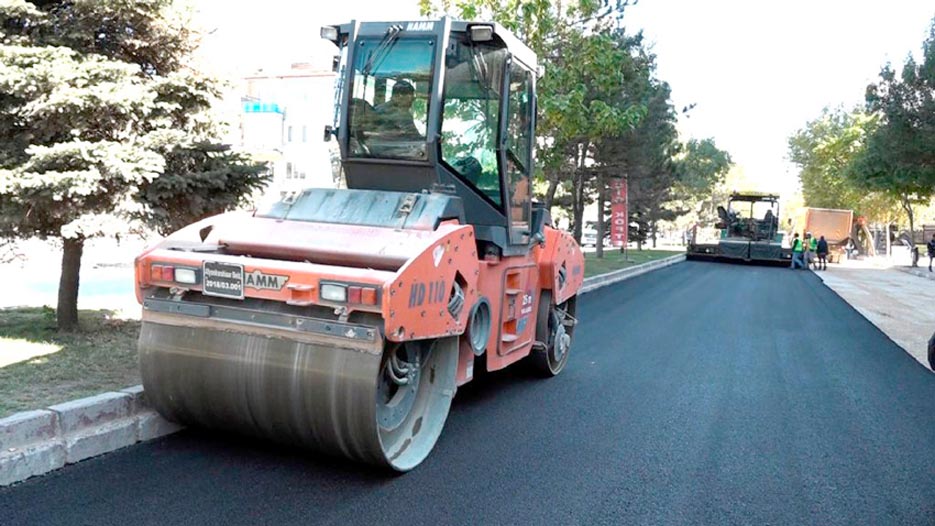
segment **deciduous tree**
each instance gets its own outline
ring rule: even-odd
[[[860,202],[866,191],[859,182],[848,176],[848,168],[865,146],[867,135],[876,128],[877,119],[859,109],[850,110],[826,108],[819,117],[809,122],[789,138],[789,159],[798,166],[805,206],[826,208],[860,210]]]
[[[591,201],[595,185],[592,179],[599,176],[594,167],[595,145],[602,137],[620,133],[637,125],[646,109],[642,105],[620,96],[635,57],[632,39],[622,38],[620,22],[626,1],[588,0],[556,3],[540,0],[475,0],[458,2],[421,0],[420,4],[424,15],[450,13],[465,19],[488,19],[496,21],[515,33],[536,52],[548,73],[539,81],[538,94],[539,176],[546,182],[544,200],[548,207],[555,203],[569,206],[571,213],[574,236],[580,240],[584,207]],[[556,201],[557,192],[564,196]]]
[[[868,137],[866,147],[856,158],[852,168],[853,177],[864,187],[887,193],[898,200],[908,218],[910,230],[914,230],[914,206],[929,202],[935,194],[935,20],[933,20],[928,37],[923,44],[922,62],[918,63],[910,56],[898,74],[889,63],[881,70],[879,82],[868,86],[866,94],[867,110],[880,118],[879,124]]]

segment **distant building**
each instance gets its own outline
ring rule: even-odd
[[[239,132],[240,147],[262,160],[270,162],[273,170],[273,180],[267,194],[278,195],[308,187],[336,187],[332,158],[337,152],[336,143],[323,141],[324,126],[333,124],[335,72],[318,68],[308,63],[294,63],[287,71],[275,72],[259,71],[243,79]]]

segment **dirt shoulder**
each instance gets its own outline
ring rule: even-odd
[[[935,281],[924,278],[892,268],[884,268],[860,262],[846,262],[841,265],[830,265],[828,271],[815,272],[828,286],[924,366],[928,369],[927,344],[935,329]]]

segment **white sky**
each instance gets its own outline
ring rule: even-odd
[[[785,194],[797,188],[795,168],[786,161],[787,138],[820,113],[823,107],[862,104],[866,85],[875,80],[881,68],[888,60],[899,67],[910,52],[918,55],[935,11],[935,3],[930,0],[895,0],[870,2],[865,0],[790,0],[767,2],[760,0],[642,0],[624,16],[629,30],[643,29],[658,57],[659,77],[670,82],[677,107],[697,102],[688,119],[681,119],[680,130],[689,137],[713,137],[752,178],[773,183],[772,188]]]
[[[698,104],[679,124],[683,137],[713,137],[721,148],[728,150],[747,175],[769,189],[789,193],[798,185],[793,167],[785,160],[787,137],[819,114],[822,108],[862,103],[866,84],[874,81],[882,65],[888,61],[900,66],[909,52],[918,55],[935,11],[933,0],[790,0],[766,2],[762,0],[643,0],[627,9],[624,19],[630,33],[642,28],[657,56],[659,77],[671,84],[675,106]],[[261,64],[268,68],[303,60],[315,53],[327,56],[334,53],[319,38],[319,26],[328,23],[341,23],[356,18],[364,20],[405,20],[418,18],[417,0],[343,0],[323,2],[224,0],[197,0],[202,22],[215,32],[205,39],[204,52],[218,71],[245,72]]]
[[[328,65],[337,48],[320,38],[321,25],[346,23],[352,20],[420,20],[417,0],[332,0],[328,1],[264,0],[260,2],[253,0],[190,0],[197,8],[199,21],[211,34],[204,39],[202,51],[219,70],[234,73],[252,72],[259,65],[265,68],[274,68],[306,60],[315,55],[325,59]]]

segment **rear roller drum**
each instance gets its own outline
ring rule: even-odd
[[[529,360],[534,370],[546,378],[558,375],[564,368],[568,360],[574,329],[577,322],[575,318],[576,302],[577,296],[568,299],[560,305],[553,304],[551,291],[543,291],[541,296],[537,320],[537,327],[536,336],[538,345],[530,355]]]

